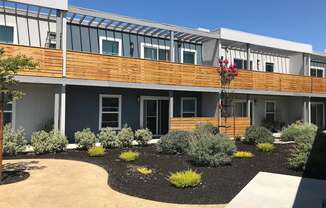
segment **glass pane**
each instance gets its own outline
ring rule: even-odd
[[[104,112],[111,111],[115,112],[119,112],[119,98],[103,98],[102,101],[102,111]]]
[[[196,103],[195,100],[183,100],[183,112],[195,112],[196,106],[195,107]]]
[[[266,72],[273,72],[274,70],[274,63],[266,63]]]
[[[241,59],[234,59],[234,63],[238,69],[244,69],[243,60]]]
[[[146,110],[145,108],[146,112],[146,116],[149,117],[154,117],[152,116],[156,117],[157,115],[157,101],[155,100],[147,100],[145,101],[146,103]]]
[[[318,69],[317,72],[317,77],[323,77],[323,70]]]
[[[235,103],[234,106],[234,116],[237,117],[246,117],[247,115],[247,103]]]
[[[7,111],[12,111],[12,104],[10,101],[8,104],[7,102],[4,106],[4,110]]]
[[[12,122],[12,116],[11,118],[12,113],[10,112],[4,112],[4,123],[5,125]]]
[[[164,60],[168,61],[170,58],[170,51],[168,50],[163,49],[159,49],[159,60],[163,60],[166,61]]]
[[[119,55],[119,42],[115,41],[105,40],[103,40],[102,48],[103,54],[114,55]]]
[[[14,28],[13,27],[5,26],[0,25],[0,42],[5,43],[13,43],[14,32]]]
[[[102,115],[102,127],[118,127],[119,125],[119,115],[116,113],[105,113],[103,114]]]
[[[266,112],[272,112],[273,113],[275,109],[274,108],[275,104],[274,106],[274,103],[270,102],[267,102],[266,105]]]
[[[155,48],[148,47],[144,47],[144,58],[146,59],[157,60],[157,49]]]
[[[276,115],[272,113],[268,113],[267,115],[266,113],[266,120],[268,120],[273,121],[275,117],[274,115]]]
[[[312,67],[311,71],[310,75],[311,73],[311,76],[316,77],[316,69],[313,69]]]
[[[190,64],[194,64],[195,62],[195,53],[193,52],[188,51],[184,51],[183,54],[183,63]]]
[[[154,134],[157,134],[157,124],[156,126],[157,118],[155,117],[147,117],[145,121],[146,121],[145,126],[147,128]]]
[[[183,117],[195,117],[195,114],[193,113],[183,113]]]

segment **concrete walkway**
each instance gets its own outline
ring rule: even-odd
[[[92,164],[82,162],[65,160],[34,159],[36,160],[8,160],[4,163],[13,163],[25,166],[29,169],[30,177],[26,180],[18,183],[0,186],[0,207],[13,208],[62,208],[66,207],[83,208],[147,208],[171,208],[175,207],[182,208],[190,208],[194,207],[203,208],[223,208],[225,205],[183,205],[163,203],[138,198],[130,196],[114,191],[107,185],[108,175],[106,171],[100,167]]]
[[[229,208],[300,208],[322,208],[326,207],[326,181],[293,176],[269,173],[263,172],[259,172],[246,186],[226,207]]]

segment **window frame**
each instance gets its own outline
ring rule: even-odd
[[[313,77],[320,78],[324,78],[325,76],[325,68],[324,67],[312,66],[310,68],[310,76]],[[317,74],[317,70],[321,70],[322,72],[322,77],[318,77]],[[314,70],[316,71],[316,76],[312,76],[312,75],[311,71]]]
[[[12,24],[8,23],[4,24],[4,22],[0,22],[0,25],[3,26],[8,27],[12,27],[13,29],[13,43],[6,43],[0,42],[0,43],[7,44],[17,44],[17,28],[15,24]]]
[[[197,57],[198,59],[197,55],[197,51],[196,49],[182,48],[181,49],[181,58],[180,62],[183,63],[184,63],[184,52],[193,52],[194,54],[194,60],[195,58],[194,62],[194,65],[197,65]],[[191,63],[187,63],[185,64],[189,64]]]
[[[156,44],[146,43],[142,42],[141,45],[141,56],[140,56],[142,59],[158,61],[170,61],[170,59],[164,60],[160,60],[159,57],[159,49],[165,50],[169,51],[170,55],[171,58],[171,53],[170,46],[160,45]],[[151,59],[145,58],[145,47],[149,47],[157,50],[157,59]]]
[[[276,118],[276,110],[277,106],[276,108],[276,102],[271,100],[267,100],[269,101],[265,101],[265,119],[267,119],[267,114],[274,114],[273,118],[275,122]],[[274,111],[272,112],[267,112],[267,104],[269,103],[273,103],[274,107]]]
[[[186,113],[190,113],[188,114],[193,113],[194,113],[194,116],[192,117],[197,117],[197,97],[181,97],[181,105],[180,110],[181,108],[180,113],[180,115],[183,119],[184,115],[182,114]],[[183,106],[184,100],[194,100],[195,102],[195,111],[193,112],[184,112]],[[186,116],[185,118],[187,118]]]
[[[265,62],[265,72],[274,73],[275,71],[275,63],[271,62]],[[272,64],[273,68],[273,71],[272,72],[268,71],[267,70],[267,66],[268,64]]]
[[[122,106],[122,95],[106,94],[100,94],[99,97],[99,130],[103,129],[102,125],[102,121],[103,109],[102,111],[103,103],[103,98],[118,98],[119,100],[119,111],[117,112],[112,112],[108,111],[103,113],[113,113],[118,114],[118,127],[109,127],[112,128],[114,130],[120,130],[121,128],[121,124]]]
[[[100,54],[107,55],[108,55],[110,54],[103,54],[103,41],[106,41],[104,40],[109,41],[118,42],[118,47],[119,45],[118,50],[119,48],[118,55],[111,55],[112,56],[122,56],[122,39],[118,38],[114,38],[110,37],[100,36],[99,40]]]
[[[232,103],[232,107],[233,105],[232,110],[233,111],[232,114],[233,116],[235,114],[234,109],[235,111],[234,106],[234,105],[238,103],[245,104],[246,106],[245,110],[246,108],[246,115],[244,116],[242,116],[242,118],[249,117],[248,112],[249,114],[248,109],[248,101],[244,100],[234,100]]]

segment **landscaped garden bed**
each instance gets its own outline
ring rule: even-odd
[[[236,142],[237,149],[249,151],[255,155],[251,158],[233,158],[231,165],[213,168],[209,167],[199,167],[191,164],[185,154],[181,155],[168,155],[158,153],[154,146],[140,147],[130,148],[140,153],[139,159],[132,162],[124,162],[119,159],[119,155],[124,150],[120,149],[108,150],[104,157],[89,157],[86,151],[68,151],[55,154],[37,155],[32,154],[26,155],[20,155],[13,157],[8,157],[5,159],[42,158],[48,158],[74,160],[89,162],[100,166],[108,170],[109,174],[108,184],[114,189],[126,194],[152,200],[165,202],[193,204],[217,204],[229,202],[257,173],[261,171],[300,176],[303,172],[298,172],[288,169],[287,160],[288,149],[291,144],[275,145],[275,149],[271,152],[267,153],[258,151],[253,145],[242,144],[241,142]],[[186,170],[190,169],[195,170],[202,175],[202,184],[195,187],[182,189],[176,188],[169,183],[167,179],[171,172]],[[146,175],[140,174],[137,170],[138,167],[147,167],[151,169],[153,173]]]

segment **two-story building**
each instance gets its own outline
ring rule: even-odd
[[[68,1],[18,0],[16,1],[0,1],[0,48],[4,48],[7,56],[23,54],[31,57],[39,63],[38,69],[33,71],[23,71],[17,78],[25,95],[22,99],[15,102],[8,101],[5,113],[6,122],[10,122],[15,128],[23,127],[29,137],[33,131],[51,126],[62,131],[73,142],[73,133],[84,128],[90,128],[96,132],[105,127],[111,127],[118,130],[126,124],[134,129],[148,128],[156,135],[162,135],[172,129],[192,129],[197,123],[208,122],[221,126],[221,131],[232,136],[242,135],[247,126],[264,124],[268,121],[274,121],[274,125],[283,126],[298,120],[316,123],[321,128],[325,128],[325,108],[326,86],[325,76],[326,54],[314,52],[311,45],[289,41],[222,28],[213,31],[189,28],[144,20],[88,9],[68,6]],[[240,69],[240,73],[231,86],[233,97],[230,110],[226,115],[222,115],[219,109],[221,86],[218,71],[218,58],[226,58]]]

